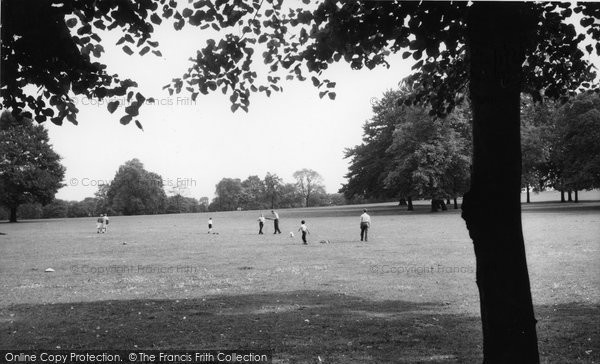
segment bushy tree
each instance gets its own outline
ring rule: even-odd
[[[468,174],[470,166],[470,144],[467,138],[454,128],[455,123],[462,128],[467,121],[455,117],[454,124],[451,120],[432,118],[426,109],[415,107],[406,113],[406,119],[394,130],[392,142],[387,152],[394,156],[385,181],[388,189],[392,190],[396,189],[399,195],[407,197],[409,201],[414,197],[432,199],[432,210],[435,211],[443,200],[450,197],[462,196],[468,188]]]
[[[128,215],[151,214],[158,214],[164,211],[166,200],[166,194],[163,187],[162,177],[155,173],[145,170],[142,162],[137,159],[133,159],[120,166],[109,187],[107,194],[108,202],[112,209],[119,214]]]
[[[265,183],[257,175],[253,175],[242,181],[242,193],[240,198],[240,202],[244,210],[255,210],[262,209],[268,207],[268,203],[266,200],[266,192]]]
[[[279,191],[279,200],[277,204],[277,208],[292,208],[301,207],[305,206],[306,201],[304,196],[299,192],[297,184],[293,183],[285,183],[280,186]]]
[[[596,93],[583,93],[570,100],[558,109],[554,115],[555,129],[550,153],[550,157],[555,170],[556,180],[555,184],[561,189],[571,191],[585,190],[600,188],[600,96]]]
[[[521,114],[521,139],[522,161],[522,186],[526,191],[526,202],[530,203],[530,190],[537,191],[543,190],[548,184],[550,170],[549,169],[552,126],[551,115],[555,106],[549,99],[544,102],[535,102],[527,95],[523,95],[522,99]]]
[[[38,202],[42,204],[47,204],[51,202],[59,188],[63,186],[62,181],[66,169],[60,163],[60,157],[52,148],[50,144],[47,130],[41,125],[35,125],[29,118],[21,117],[14,118],[10,112],[4,111],[0,117],[0,205],[4,206],[10,210],[10,222],[17,222],[17,209],[21,204]]]
[[[271,209],[275,208],[277,202],[281,195],[281,191],[283,180],[275,174],[271,174],[268,171],[264,179],[265,189],[265,196],[268,202],[268,205]]]
[[[317,172],[311,169],[304,168],[293,173],[293,176],[296,181],[296,184],[298,191],[302,196],[305,202],[305,207],[309,207],[316,197],[325,193],[322,176]]]
[[[349,171],[346,175],[347,183],[343,185],[340,191],[348,199],[358,198],[376,200],[383,200],[397,197],[397,188],[388,189],[385,182],[393,155],[388,154],[388,149],[392,143],[394,131],[397,125],[401,123],[406,112],[406,107],[398,104],[398,100],[404,96],[407,91],[398,90],[384,92],[384,96],[372,105],[373,117],[363,125],[363,140],[362,144],[347,149],[344,157],[350,159]]]
[[[242,188],[241,180],[238,178],[224,178],[216,185],[216,189],[215,193],[216,197],[213,203],[218,202],[216,206],[218,211],[227,211],[236,210],[240,206],[239,204],[243,189]]]
[[[66,200],[56,199],[49,204],[43,206],[43,218],[65,218],[68,216],[69,204]]]

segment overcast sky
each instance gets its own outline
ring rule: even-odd
[[[270,98],[256,94],[252,96],[249,114],[242,111],[231,113],[228,97],[220,92],[206,96],[199,95],[194,106],[189,94],[171,95],[161,89],[173,78],[181,76],[189,67],[189,60],[212,34],[192,27],[176,32],[169,23],[164,23],[156,30],[155,39],[160,42],[161,58],[150,54],[129,56],[113,46],[118,35],[104,35],[106,54],[100,59],[108,65],[108,72],[135,79],[147,97],[153,96],[159,105],[145,105],[140,112],[140,120],[145,128],[142,132],[133,123],[124,127],[118,122],[123,110],[111,115],[106,109],[106,100],[99,106],[97,100],[75,98],[79,108],[78,127],[67,123],[59,127],[46,122],[54,149],[63,157],[62,162],[66,169],[65,187],[58,192],[57,199],[80,200],[96,193],[98,183],[109,182],[123,163],[133,158],[141,159],[147,170],[161,174],[167,187],[182,180],[189,188],[187,196],[197,198],[204,196],[213,197],[216,183],[223,177],[246,179],[250,174],[264,177],[267,172],[275,173],[288,182],[293,182],[292,172],[304,168],[314,169],[322,175],[328,192],[337,192],[344,181],[349,161],[343,158],[345,148],[361,143],[363,123],[371,117],[372,98],[380,98],[384,91],[397,87],[399,81],[410,73],[411,61],[403,61],[399,55],[390,58],[391,68],[355,71],[345,63],[334,64],[324,76],[336,82],[337,100],[319,99],[317,89],[309,82],[289,81],[283,84],[285,92],[272,94]]]

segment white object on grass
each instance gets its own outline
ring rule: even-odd
[[[292,232],[290,232],[290,237],[294,237],[294,233]]]
[[[44,271],[47,272],[55,272],[55,270],[51,268],[48,268]]]

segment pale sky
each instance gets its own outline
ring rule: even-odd
[[[161,88],[173,78],[179,77],[188,69],[189,60],[213,33],[188,26],[182,31],[174,31],[170,23],[164,23],[156,30],[155,39],[160,41],[161,59],[149,53],[142,57],[136,55],[128,56],[114,45],[116,35],[103,36],[106,52],[101,59],[108,65],[108,72],[136,80],[146,97],[153,97],[162,105],[145,105],[140,111],[139,119],[145,128],[142,132],[132,123],[124,127],[119,122],[123,110],[110,114],[106,109],[107,99],[99,106],[97,100],[77,98],[79,126],[67,122],[61,127],[46,123],[54,149],[63,157],[62,163],[66,168],[65,186],[57,193],[57,199],[80,200],[96,193],[98,183],[111,181],[119,166],[133,158],[141,159],[147,170],[160,174],[167,186],[177,184],[178,179],[189,187],[187,196],[197,198],[204,196],[214,197],[215,185],[224,177],[245,179],[251,174],[263,178],[267,172],[275,173],[287,182],[293,182],[292,172],[304,168],[314,169],[323,176],[327,192],[334,193],[344,184],[349,161],[343,158],[345,148],[361,143],[362,126],[371,116],[371,99],[381,97],[384,91],[397,87],[399,81],[410,73],[411,60],[403,61],[399,54],[390,58],[391,68],[355,71],[346,63],[333,64],[324,77],[336,82],[337,100],[319,99],[317,89],[309,82],[288,81],[283,83],[284,93],[273,93],[270,98],[257,94],[252,95],[249,113],[231,112],[228,97],[219,92],[206,96],[200,94],[194,106],[188,93],[170,96]]]

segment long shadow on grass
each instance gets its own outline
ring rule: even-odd
[[[318,355],[325,363],[418,363],[422,362],[445,363],[481,363],[481,333],[479,317],[446,313],[440,304],[432,303],[414,303],[402,301],[372,301],[361,298],[318,291],[293,291],[295,292],[213,296],[204,299],[105,301],[81,303],[38,305],[14,305],[0,311],[0,328],[3,336],[0,349],[53,349],[59,346],[63,349],[252,349],[270,349],[279,363],[316,363]],[[570,306],[537,307],[540,320],[540,347],[543,357],[551,358],[550,362],[586,362],[598,357],[598,307]],[[589,354],[584,353],[595,345],[595,349]]]

